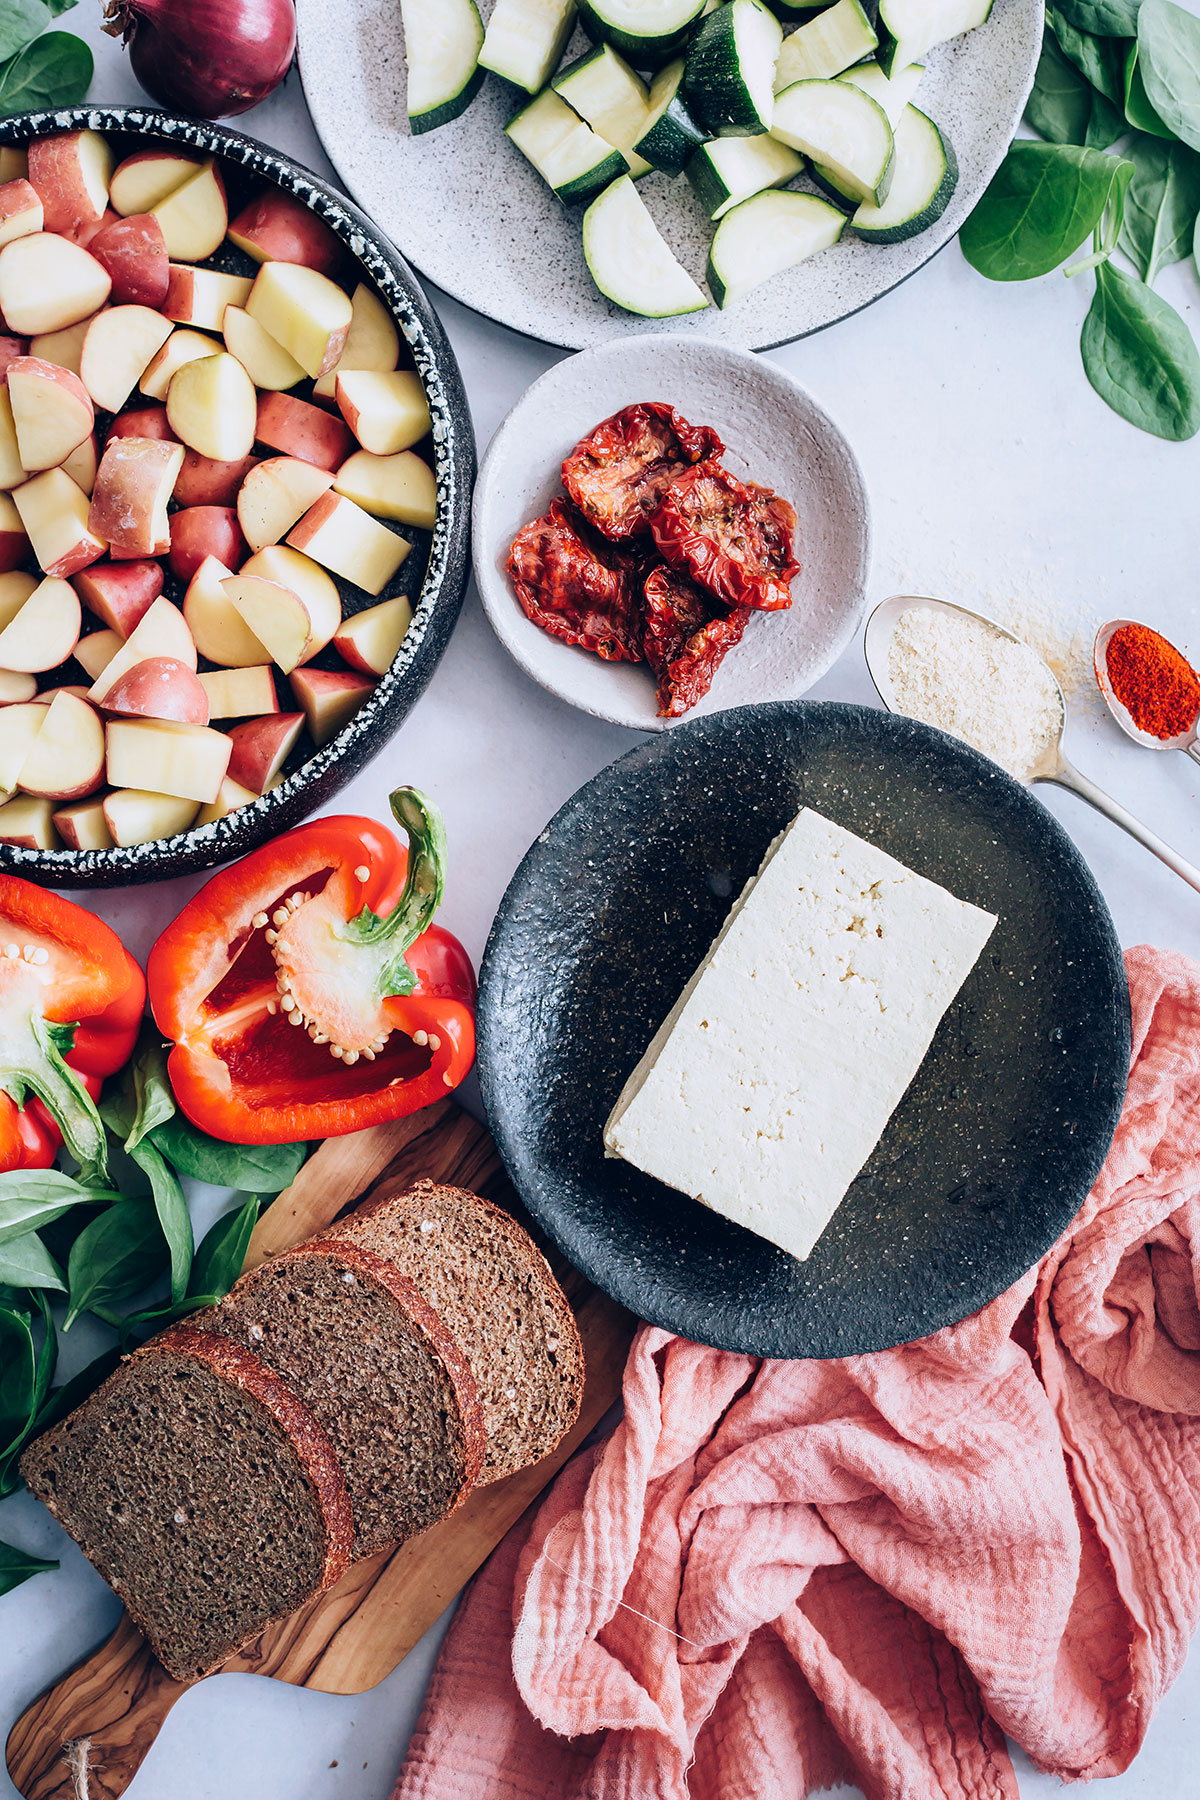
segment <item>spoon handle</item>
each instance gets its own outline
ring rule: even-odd
[[[1195,890],[1200,893],[1200,870],[1181,856],[1123,806],[1063,758],[1055,775],[1044,777],[1074,793],[1127,832],[1168,866]]]

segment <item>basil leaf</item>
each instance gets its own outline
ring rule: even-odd
[[[28,1233],[0,1247],[0,1282],[16,1287],[43,1289],[64,1293],[68,1290],[61,1271],[37,1235]]]
[[[1049,272],[1081,246],[1103,216],[1121,171],[1127,176],[1130,165],[1090,148],[1022,141],[1013,144],[995,177],[960,231],[960,246],[969,263],[989,280],[1030,280]]]
[[[1140,71],[1138,46],[1135,41],[1128,49],[1125,68],[1125,99],[1124,108],[1126,121],[1136,129],[1170,141],[1176,141],[1174,134],[1160,119],[1150,103]]]
[[[84,98],[94,73],[94,59],[88,46],[73,35],[63,32],[48,32],[37,38],[16,56],[0,67],[0,116],[10,116],[21,111],[72,106]]]
[[[1099,396],[1117,413],[1142,430],[1169,441],[1184,441],[1200,432],[1200,351],[1179,314],[1151,289],[1105,262],[1096,269],[1096,292],[1082,331],[1081,349],[1086,375]]]
[[[152,1141],[147,1140],[137,1144],[132,1151],[133,1159],[149,1178],[156,1213],[170,1256],[171,1300],[177,1302],[185,1295],[194,1251],[194,1238],[189,1211],[177,1176]]]
[[[1078,29],[1055,8],[1047,6],[1046,19],[1064,55],[1083,75],[1093,87],[1115,105],[1124,105],[1124,49],[1111,38],[1100,38]]]
[[[1057,0],[1057,10],[1076,28],[1094,35],[1121,38],[1134,36],[1136,32],[1140,0]]]
[[[240,1207],[222,1216],[209,1230],[198,1249],[193,1264],[188,1297],[197,1303],[212,1303],[226,1295],[240,1274],[258,1214],[259,1201],[253,1196]]]
[[[1126,196],[1124,221],[1119,243],[1147,284],[1152,285],[1161,269],[1190,255],[1196,219],[1200,209],[1200,156],[1181,142],[1170,143],[1139,133],[1125,151],[1135,166]]]
[[[31,1553],[24,1552],[7,1543],[0,1541],[0,1595],[7,1593],[38,1573],[56,1569],[60,1566],[57,1561],[40,1559]]]
[[[6,59],[14,55],[43,31],[47,23],[47,12],[40,0],[5,0],[0,10],[0,59]]]
[[[140,1293],[161,1271],[166,1247],[154,1202],[147,1198],[130,1198],[109,1207],[75,1239],[68,1261],[69,1308],[62,1329],[68,1330],[82,1312],[102,1306],[111,1307]]]
[[[1138,21],[1138,64],[1149,102],[1163,123],[1178,137],[1196,149],[1200,149],[1200,20],[1167,0],[1145,0]]]
[[[308,1143],[242,1146],[215,1139],[197,1129],[179,1112],[167,1124],[156,1127],[152,1134],[152,1141],[182,1175],[214,1185],[232,1187],[248,1193],[276,1194],[292,1183],[308,1155]]]

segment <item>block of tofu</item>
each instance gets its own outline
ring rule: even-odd
[[[808,1256],[871,1152],[926,1055],[941,1019],[984,948],[996,923],[995,916],[961,900],[807,807],[776,841],[621,1093],[604,1130],[605,1149],[803,1260]]]

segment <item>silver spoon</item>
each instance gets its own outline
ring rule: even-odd
[[[1124,626],[1140,622],[1117,618],[1101,626],[1096,636],[1093,652],[1093,667],[1101,693],[1111,714],[1124,733],[1140,746],[1156,750],[1176,749],[1200,762],[1200,748],[1197,741],[1200,730],[1200,717],[1185,731],[1169,738],[1157,737],[1138,728],[1128,711],[1115,694],[1108,674],[1107,663],[1108,644],[1115,632]]]
[[[1133,837],[1200,893],[1200,871],[1081,772],[1063,754],[1062,737],[1066,719],[1066,706],[1061,687],[1048,665],[1044,665],[1053,680],[1061,706],[1059,734],[1029,778],[1030,782],[1047,781],[1070,790]],[[889,710],[901,712],[893,698],[889,668],[889,652],[894,627],[902,614],[916,607],[965,616],[1028,648],[1021,639],[985,615],[954,604],[922,596],[896,596],[877,605],[867,623],[864,647],[869,673],[882,701]]]

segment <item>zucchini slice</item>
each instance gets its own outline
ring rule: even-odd
[[[882,107],[894,132],[897,122],[907,106],[913,99],[925,72],[923,64],[913,64],[890,77],[885,76],[878,62],[870,60],[846,70],[840,78],[860,88]]]
[[[700,123],[713,135],[753,136],[770,129],[773,107],[774,70],[783,39],[778,19],[761,0],[732,0],[711,14],[700,27],[687,53],[684,81],[688,104]]]
[[[880,0],[878,19],[879,45],[877,56],[884,73],[890,76],[921,60],[931,48],[984,24],[991,13],[993,0]]]
[[[649,92],[649,108],[644,120],[641,133],[633,146],[635,153],[653,167],[673,176],[681,174],[693,153],[704,141],[705,134],[687,108],[679,91],[685,67],[684,59],[680,58],[664,67],[654,79]]]
[[[711,242],[707,279],[718,306],[725,308],[780,271],[791,267],[837,242],[845,224],[844,215],[827,201],[803,192],[760,192],[733,208],[723,219]]]
[[[555,70],[575,21],[575,0],[497,0],[487,25],[483,46],[478,59],[481,66],[533,94],[539,93]]]
[[[594,42],[609,44],[635,66],[652,70],[662,66],[682,53],[695,25],[703,15],[711,0],[579,0],[579,18],[584,31]]]
[[[626,170],[623,155],[593,132],[558,95],[548,88],[523,107],[505,126],[506,134],[554,191],[559,199],[567,203],[593,198]]]
[[[776,97],[772,134],[819,165],[848,196],[877,203],[886,198],[894,156],[894,136],[882,107],[855,85],[839,80],[797,82]]]
[[[835,4],[785,39],[776,67],[775,88],[777,93],[798,80],[835,77],[870,55],[877,47],[878,37],[859,0],[838,0]]]
[[[849,222],[856,234],[870,241],[887,244],[909,239],[929,228],[943,214],[957,185],[958,167],[952,145],[942,135],[934,122],[910,104],[895,125],[895,167],[888,195],[882,205],[862,204]]]
[[[485,32],[474,0],[400,0],[407,67],[407,110],[411,132],[419,134],[448,123],[463,112],[481,87],[485,73],[477,66]]]
[[[701,310],[709,304],[703,292],[678,262],[658,231],[631,178],[626,175],[614,180],[588,208],[583,217],[583,252],[593,279],[600,292],[626,311],[646,317],[667,317]]]
[[[622,152],[630,172],[636,176],[647,173],[652,165],[633,150],[644,126],[650,100],[645,84],[624,59],[607,44],[601,44],[570,64],[555,77],[551,86],[596,133]]]
[[[764,190],[781,186],[802,172],[804,165],[802,157],[768,133],[752,138],[718,138],[704,145],[690,160],[686,172],[688,180],[712,220],[720,219],[732,208]]]

